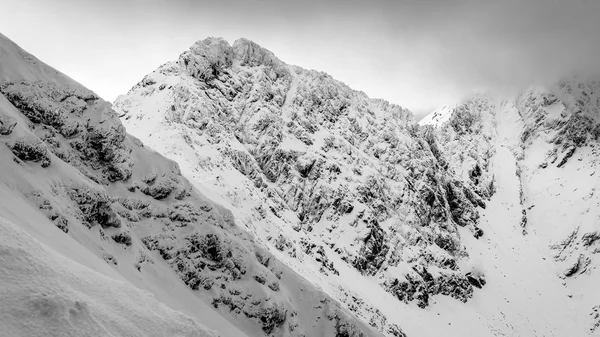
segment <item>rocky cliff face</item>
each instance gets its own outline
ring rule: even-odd
[[[53,224],[66,236],[71,236],[133,283],[137,282],[160,295],[161,281],[174,290],[181,281],[189,288],[187,295],[195,305],[192,315],[209,326],[224,317],[240,330],[222,326],[217,329],[229,335],[313,336],[317,335],[344,336],[376,336],[380,335],[351,315],[328,295],[289,269],[241,226],[230,211],[205,197],[182,176],[178,165],[148,148],[139,140],[127,134],[114,109],[94,93],[42,63],[2,36],[0,55],[0,169],[2,176],[2,216],[12,216],[7,199],[24,200],[25,206],[30,204],[32,214],[13,218],[14,222],[28,228],[24,219],[37,214],[43,215],[42,227]],[[202,68],[201,59],[191,57],[202,50],[191,51],[188,61],[182,58],[182,64],[188,63],[187,72],[202,71],[194,76],[210,78],[221,76],[220,69],[231,62],[233,54],[215,54],[208,64],[215,69]],[[180,92],[180,104],[186,104],[184,92]],[[204,336],[197,331],[186,336]],[[260,62],[268,62],[267,55],[263,55]],[[253,57],[245,62],[258,62]],[[221,314],[215,315],[208,306]],[[164,334],[176,334],[175,330]],[[161,275],[158,282],[155,275]]]
[[[468,259],[469,253],[462,243],[458,228],[464,227],[476,238],[485,234],[478,226],[479,212],[493,193],[492,180],[486,170],[491,151],[486,143],[474,148],[471,153],[461,154],[458,147],[445,149],[433,128],[419,127],[408,110],[381,100],[372,99],[323,73],[285,64],[265,49],[248,40],[238,40],[231,46],[223,40],[210,38],[196,43],[176,61],[167,63],[148,75],[114,104],[125,125],[137,135],[166,155],[182,163],[184,172],[195,180],[200,189],[214,189],[246,226],[267,244],[274,253],[287,259],[291,266],[310,259],[311,262],[295,269],[307,275],[322,274],[335,286],[341,264],[375,280],[378,285],[404,303],[414,303],[423,308],[428,305],[432,296],[445,295],[465,303],[485,282],[470,276],[471,270],[460,268],[459,261]],[[474,119],[456,126],[452,141],[463,142],[461,136],[482,133],[482,121]],[[386,320],[385,316],[369,312],[363,307],[358,309],[368,321]],[[383,332],[387,324],[373,323]]]

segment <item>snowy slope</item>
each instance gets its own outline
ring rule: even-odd
[[[0,262],[0,280],[3,285],[0,291],[2,305],[0,307],[0,334],[4,336],[186,336],[202,337],[217,336],[190,318],[168,308],[163,304],[155,300],[152,295],[133,286],[127,282],[114,279],[82,265],[44,245],[16,225],[0,217],[0,243],[2,258]],[[88,250],[74,242],[69,242],[69,255],[88,255]],[[101,260],[94,259],[98,269],[106,269]]]
[[[141,278],[139,273],[125,272],[134,269],[133,261],[142,252],[135,243],[128,249],[112,240],[110,236],[123,231],[104,227],[95,223],[89,230],[80,218],[82,214],[64,190],[74,186],[86,186],[101,191],[102,187],[85,177],[83,171],[99,181],[103,175],[100,167],[94,172],[86,170],[85,166],[74,167],[75,157],[70,165],[49,152],[34,133],[49,129],[39,122],[34,124],[8,101],[4,95],[0,95],[0,158],[0,170],[2,174],[0,180],[0,215],[11,221],[50,249],[84,266],[73,267],[80,271],[90,268],[122,283],[128,280],[152,292],[156,297],[170,304],[179,303],[177,309],[187,305],[187,313],[213,328],[217,328],[227,336],[240,336],[244,334],[201,301],[190,298],[186,287],[173,282],[178,279],[173,275],[168,278],[168,267],[150,267],[148,271],[155,270],[165,278],[174,292],[179,289],[179,297],[175,300],[170,292],[160,288],[162,284],[152,285],[134,281]],[[16,81],[24,85],[34,80],[40,89],[30,102],[38,104],[38,113],[43,113],[44,104],[53,104],[49,101],[44,101],[44,86],[82,92],[93,100],[98,100],[93,94],[66,76],[54,70],[21,49],[5,37],[0,35],[0,75],[3,91]],[[44,169],[39,163],[42,159],[29,157],[23,162],[8,147],[20,141],[41,147],[40,155],[50,161],[50,165]],[[152,325],[140,326],[143,322],[143,310],[137,323],[123,327],[133,335],[151,333]],[[175,164],[149,151],[141,148],[134,151],[142,157],[153,156],[157,165],[173,166]],[[126,311],[127,305],[122,301],[111,302],[107,300],[100,314],[106,315],[111,310],[111,305],[121,305]],[[162,312],[168,313],[167,308],[156,312],[148,311],[146,319],[161,321],[154,316]],[[11,281],[25,282],[31,275],[15,274]],[[54,335],[76,334],[88,332],[64,329]],[[44,287],[32,281],[29,290],[34,291],[43,291]],[[88,109],[87,113],[100,115],[110,110]],[[117,119],[104,115],[105,125],[110,125],[110,121],[120,124]],[[99,324],[110,332],[120,324]],[[130,284],[118,286],[136,292],[135,288]],[[147,304],[156,303],[149,295],[145,295]],[[186,318],[182,327],[194,327]],[[102,293],[93,293],[90,298],[102,298]],[[66,285],[56,291],[70,292]],[[11,302],[3,303],[2,308],[11,308]],[[80,279],[86,280],[85,272],[81,272]],[[108,103],[100,102],[100,106],[108,108]],[[168,331],[157,327],[156,332]],[[132,306],[129,311],[134,312],[138,310]],[[178,328],[177,324],[172,324],[171,329]],[[197,333],[203,330],[198,324]],[[41,332],[29,331],[34,335]]]
[[[597,285],[600,281],[600,275],[597,271],[600,233],[600,198],[595,191],[600,187],[596,172],[599,164],[600,112],[600,82],[583,78],[565,78],[552,87],[544,90],[536,89],[524,94],[517,102],[516,107],[524,125],[519,144],[522,150],[520,161],[523,196],[523,204],[527,209],[527,229],[531,236],[537,236],[547,249],[547,255],[554,260],[556,273],[563,281],[577,307],[577,315],[584,318],[585,325],[593,335],[599,334],[598,305],[600,301]]]
[[[196,336],[211,334],[210,328],[222,336],[315,336],[345,333],[366,336],[379,336],[364,323],[356,319],[322,291],[289,269],[237,224],[230,211],[204,196],[182,176],[176,163],[160,155],[127,133],[109,104],[84,87],[38,60],[4,37],[0,36],[0,215],[14,225],[6,224],[6,235],[14,244],[2,240],[1,249],[11,255],[2,261],[2,267],[13,269],[23,260],[24,266],[7,279],[12,286],[0,300],[2,310],[21,309],[28,305],[25,292],[48,294],[49,299],[32,295],[32,305],[42,307],[28,316],[6,313],[0,325],[0,335],[35,335],[52,326],[51,335]],[[49,270],[43,264],[64,266]],[[32,330],[27,330],[25,319],[30,319]],[[14,256],[21,249],[24,260]],[[107,294],[113,286],[115,297]],[[36,269],[39,279],[30,275]],[[130,297],[120,293],[131,291]],[[156,299],[173,308],[168,309]],[[43,284],[44,277],[51,283]]]
[[[468,101],[462,104],[491,127],[492,133],[479,137],[461,137],[461,141],[468,139],[471,144],[492,143],[496,157],[503,157],[492,170],[497,191],[483,215],[481,226],[487,234],[494,230],[492,238],[506,237],[504,242],[510,242],[510,252],[493,251],[493,260],[515,256],[515,262],[508,260],[500,270],[506,286],[511,282],[526,291],[522,296],[528,298],[528,304],[518,304],[519,308],[532,307],[537,312],[542,308],[557,307],[544,313],[539,324],[548,321],[548,326],[564,317],[577,324],[564,323],[555,327],[571,326],[577,330],[564,330],[562,335],[596,335],[599,324],[597,288],[598,280],[596,253],[600,251],[597,247],[600,213],[598,197],[594,194],[599,185],[595,173],[598,163],[599,115],[598,82],[579,78],[567,78],[550,87],[533,87],[510,99],[486,98],[494,105],[484,111],[476,111]],[[446,116],[446,122],[436,125],[443,139],[455,132],[465,120],[459,109],[452,109]],[[513,196],[495,207],[502,190],[511,187]],[[457,146],[455,141],[447,143],[445,150],[450,153]],[[510,223],[509,232],[497,232],[506,223]],[[533,329],[524,335],[541,335],[540,329]],[[535,312],[524,316],[532,323]],[[563,310],[562,316],[549,319],[554,314]],[[483,258],[483,265],[489,266],[489,258]],[[486,229],[485,221],[496,225]],[[486,276],[490,276],[490,268],[486,266]],[[553,335],[561,335],[553,326]],[[517,293],[516,288],[505,294]],[[483,95],[470,101],[479,101]],[[500,167],[505,173],[499,172],[495,169]],[[510,184],[504,177],[510,177]]]

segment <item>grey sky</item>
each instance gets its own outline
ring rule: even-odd
[[[510,90],[526,84],[548,81],[558,75],[577,69],[588,72],[600,70],[600,0],[520,0],[488,1],[462,0],[336,1],[232,0],[195,1],[189,0],[0,0],[0,31],[30,52],[110,100],[123,93],[163,62],[175,59],[194,42],[209,36],[220,36],[231,42],[240,37],[246,37],[269,49],[285,62],[324,71],[373,97],[381,97],[421,113],[457,99],[475,90]]]

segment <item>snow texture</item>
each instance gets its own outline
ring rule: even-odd
[[[0,324],[3,336],[158,336],[205,337],[217,335],[199,324],[194,320],[167,307],[154,299],[150,293],[139,289],[126,282],[118,281],[81,265],[50,249],[7,220],[0,218],[0,281],[3,285],[0,291]]]

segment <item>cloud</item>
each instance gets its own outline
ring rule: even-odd
[[[47,62],[73,76],[107,99],[112,99],[126,91],[148,73],[164,62],[174,59],[194,42],[209,36],[221,36],[232,42],[237,38],[246,37],[273,51],[283,61],[305,67],[324,71],[373,97],[380,97],[409,108],[420,114],[456,100],[477,90],[516,90],[527,85],[547,82],[574,71],[585,73],[600,72],[600,19],[600,1],[596,0],[336,0],[329,1],[243,0],[204,1],[200,0],[58,0],[50,2],[39,0],[8,0],[5,10],[0,12],[0,30],[17,43]]]
[[[535,83],[544,83],[572,72],[594,73],[600,71],[600,19],[600,2],[591,0],[552,1],[538,0],[470,1],[425,1],[402,3],[397,8],[400,13],[403,9],[413,17],[395,26],[395,31],[405,30],[409,24],[416,48],[421,57],[424,70],[429,76],[438,75],[446,85],[461,93],[484,88],[507,89],[520,87]]]

